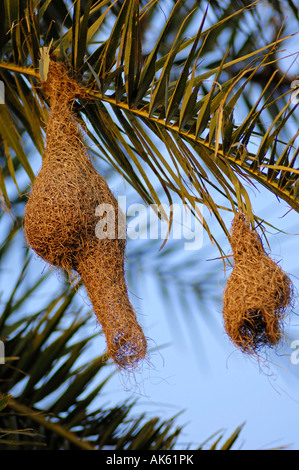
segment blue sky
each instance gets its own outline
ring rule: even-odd
[[[180,423],[187,423],[183,442],[200,443],[219,429],[226,429],[226,438],[239,425],[246,422],[238,442],[245,449],[251,449],[292,444],[293,449],[299,449],[298,427],[299,407],[298,393],[299,365],[292,364],[290,357],[292,351],[291,342],[299,337],[298,328],[298,304],[287,324],[286,333],[289,335],[276,351],[271,352],[265,362],[256,362],[235,349],[224,332],[222,324],[221,303],[221,286],[228,277],[220,271],[219,276],[219,301],[216,305],[211,303],[211,314],[217,326],[212,327],[198,311],[198,342],[192,338],[183,318],[186,312],[182,312],[180,323],[184,335],[174,334],[170,326],[172,312],[166,312],[163,303],[155,293],[155,284],[153,280],[151,287],[145,290],[144,297],[138,308],[146,312],[145,317],[141,316],[147,334],[158,344],[171,343],[168,347],[162,349],[151,357],[152,366],[127,381],[121,376],[114,379],[115,385],[110,397],[116,399],[132,392],[140,397],[140,409],[153,413],[159,410],[168,417],[183,409],[187,410],[177,418]],[[294,285],[298,290],[298,236],[281,234],[274,231],[268,235],[272,256],[292,278]],[[289,233],[298,233],[298,214],[291,212],[285,215],[289,208],[283,202],[279,202],[263,190],[256,198],[255,205],[257,214]],[[120,389],[125,384],[128,388],[127,392]]]

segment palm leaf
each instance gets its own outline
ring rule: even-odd
[[[246,126],[233,127],[231,117],[242,93],[234,94],[234,88],[246,73],[250,72],[250,79],[258,72],[260,68],[268,65],[267,58],[272,55],[279,42],[288,38],[283,38],[253,52],[228,63],[223,62],[212,70],[194,78],[194,67],[191,84],[186,78],[186,73],[193,58],[195,48],[191,50],[185,62],[181,78],[176,85],[180,91],[180,96],[172,89],[172,85],[169,81],[169,63],[174,63],[173,47],[163,62],[164,69],[154,86],[154,93],[149,97],[148,106],[144,100],[145,92],[137,91],[134,109],[126,104],[126,98],[120,100],[121,90],[118,90],[118,99],[108,98],[102,94],[98,97],[103,101],[113,105],[114,109],[118,109],[134,115],[141,120],[159,139],[163,141],[167,149],[171,149],[172,159],[176,166],[175,160],[182,161],[168,134],[178,134],[181,138],[178,150],[183,155],[183,141],[191,144],[196,153],[205,163],[208,169],[217,179],[217,184],[225,193],[233,211],[237,207],[247,211],[252,221],[253,217],[249,196],[241,180],[248,174],[247,182],[251,182],[251,178],[255,179],[273,192],[279,197],[287,201],[294,209],[298,210],[298,203],[293,196],[294,190],[288,180],[288,189],[282,188],[280,183],[272,178],[270,183],[268,178],[262,170],[268,159],[268,153],[275,139],[279,138],[279,133],[284,127],[291,113],[277,126],[275,124],[285,112],[288,102],[284,107],[273,124],[274,130],[270,138],[270,130],[266,133],[260,144],[257,155],[247,152],[245,157],[244,149],[251,139],[256,137],[254,124],[259,115],[253,111],[258,107],[255,103],[246,120]],[[177,125],[173,105],[177,106],[182,99],[184,90],[190,90],[192,86],[204,81],[216,72],[216,76],[208,98],[203,101],[204,106],[195,100],[191,110],[190,100],[185,99],[179,117],[179,125]],[[234,79],[222,84],[220,93],[215,86],[223,70],[233,66],[239,62],[244,62],[259,53],[260,57],[256,66],[247,67]],[[197,187],[197,194],[212,211],[216,216],[221,226],[226,230],[216,204],[201,190]],[[165,107],[163,101],[157,102],[158,90],[163,100],[163,94],[160,90],[164,90],[169,97],[168,110],[164,120],[158,108]],[[177,191],[183,201],[190,196],[190,191],[183,183],[181,172],[178,176],[181,188]],[[150,63],[155,56],[159,46],[159,40],[141,74],[146,74]],[[199,136],[205,129],[209,130],[209,139],[203,139]],[[133,130],[126,125],[125,130],[127,134],[135,135]],[[142,148],[142,144],[135,137],[135,148]],[[240,159],[237,145],[243,146],[243,151]],[[154,74],[146,76],[148,85],[153,79]],[[189,120],[184,114],[186,107],[188,101],[188,108]],[[195,132],[193,123],[198,112],[197,124]],[[286,149],[290,148],[293,141],[286,143]],[[260,54],[266,49],[270,50],[265,56]],[[184,169],[185,175],[187,162],[185,158]],[[174,119],[169,122],[170,112]],[[199,34],[193,43],[193,47],[198,39]],[[297,180],[293,177],[296,189]],[[263,109],[269,108],[267,102]],[[119,110],[118,115],[121,119],[122,114]],[[163,178],[158,174],[161,184]],[[184,81],[184,86],[178,85]],[[270,77],[269,84],[274,78]],[[224,153],[223,148],[229,149]],[[257,166],[253,161],[258,160]],[[243,135],[241,129],[246,130]],[[247,129],[251,129],[249,136]],[[201,171],[198,177],[202,177]],[[226,132],[229,127],[230,133]]]
[[[20,292],[25,273],[29,266],[28,259],[25,264],[6,304],[2,306],[0,329],[0,337],[4,340],[6,361],[1,367],[1,401],[0,422],[1,428],[0,445],[1,449],[38,449],[45,446],[49,448],[82,449],[91,450],[104,448],[108,445],[124,449],[133,445],[137,448],[161,449],[168,445],[170,449],[175,443],[181,428],[175,426],[174,419],[164,422],[159,418],[147,420],[145,415],[141,416],[137,425],[131,414],[135,402],[127,403],[105,409],[104,405],[91,411],[90,407],[96,398],[99,403],[99,396],[112,374],[108,376],[104,372],[108,366],[107,357],[101,356],[85,359],[86,349],[93,336],[82,335],[89,317],[80,315],[75,312],[68,328],[63,327],[64,319],[69,315],[67,311],[70,307],[75,292],[64,292],[43,311],[31,312],[29,317],[21,313],[22,299],[28,301],[31,295],[39,290],[40,279],[20,296]],[[142,430],[147,431],[150,425],[154,431],[152,438],[142,438]],[[102,380],[97,380],[99,374],[103,376]],[[122,434],[122,442],[117,438]],[[88,393],[83,393],[88,387]],[[14,424],[12,428],[12,417]]]
[[[249,196],[243,182],[261,184],[289,204],[293,209],[298,210],[298,182],[296,170],[296,150],[292,156],[293,137],[285,143],[281,155],[278,151],[277,141],[283,141],[285,127],[294,114],[294,110],[289,110],[285,92],[271,101],[267,91],[275,79],[274,74],[269,78],[261,95],[255,103],[250,99],[251,106],[243,123],[234,125],[234,111],[246,94],[246,88],[260,71],[276,62],[273,56],[279,44],[292,36],[278,37],[270,43],[230,60],[224,56],[219,64],[201,73],[197,72],[198,64],[211,49],[211,37],[217,38],[230,21],[236,27],[240,25],[247,10],[253,12],[259,1],[238,10],[223,10],[223,15],[218,22],[204,30],[207,11],[203,12],[201,24],[193,38],[184,37],[182,32],[192,25],[192,11],[186,16],[167,52],[162,55],[160,51],[167,43],[169,34],[173,33],[176,16],[183,11],[183,2],[176,2],[148,56],[142,58],[142,39],[140,24],[146,16],[155,18],[156,2],[150,2],[143,7],[136,2],[124,2],[117,15],[111,34],[82,61],[89,43],[108,15],[114,14],[114,6],[105,1],[89,2],[83,7],[80,2],[75,2],[72,15],[67,16],[70,27],[53,45],[51,50],[58,57],[61,49],[71,48],[71,62],[87,81],[94,103],[86,105],[80,113],[92,123],[93,129],[88,134],[113,165],[139,193],[146,203],[161,203],[148,175],[148,166],[165,190],[168,202],[176,194],[192,208],[196,202],[203,202],[215,216],[227,236],[229,235],[221,214],[222,210],[234,211],[241,207],[253,222],[253,215]],[[19,65],[31,58],[33,64],[37,65],[39,57],[38,38],[41,20],[53,2],[47,2],[36,9],[18,10],[19,25],[13,33],[12,41],[16,65],[0,62],[0,68],[8,74],[6,83],[16,74],[24,72],[38,78],[38,73]],[[43,152],[41,135],[38,131],[38,123],[44,116],[37,96],[22,98],[24,109],[21,121],[28,131],[39,152]],[[6,156],[12,151],[16,152],[30,179],[34,178],[27,158],[22,151],[13,118],[5,110],[2,122],[2,137],[6,146]],[[283,102],[270,128],[260,137],[257,131],[263,111],[269,110]],[[35,39],[23,49],[18,38],[29,34]],[[221,78],[240,65],[245,63],[232,78]],[[217,243],[205,218],[203,223],[213,243]],[[161,143],[152,145],[151,152],[145,134]],[[227,201],[227,206],[217,202],[217,190]],[[22,96],[21,82],[15,78],[17,87],[15,94]],[[36,117],[27,115],[31,105],[38,110]],[[3,198],[8,199],[3,176],[1,182]],[[172,81],[175,67],[180,67],[179,79]],[[169,153],[169,158],[162,157],[161,144]],[[207,96],[198,98],[210,81]],[[258,141],[258,152],[253,152],[249,147]],[[99,14],[96,26],[88,20]],[[111,118],[112,110],[118,118],[117,124]],[[14,95],[10,95],[8,105],[13,104]],[[177,59],[187,50],[184,59]],[[13,170],[10,165],[12,175],[17,183]]]

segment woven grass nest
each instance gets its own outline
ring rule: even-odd
[[[124,258],[126,243],[125,237],[126,229],[123,215],[120,211],[116,200],[105,180],[95,169],[90,160],[83,143],[81,130],[72,112],[72,107],[76,99],[85,95],[84,90],[68,72],[67,68],[62,64],[51,61],[46,82],[42,86],[50,104],[51,112],[46,129],[46,142],[45,155],[41,169],[35,181],[25,208],[24,231],[28,245],[46,262],[69,272],[76,271],[81,277],[106,338],[109,354],[120,368],[134,368],[146,355],[147,343],[141,327],[137,322],[136,315],[128,297],[124,266]],[[101,204],[108,204],[115,216],[115,238],[97,238],[95,231],[96,226],[100,219],[96,214],[96,208]],[[118,226],[118,220],[123,220],[123,225]]]
[[[274,346],[279,342],[282,336],[283,324],[288,307],[291,303],[293,291],[291,280],[279,266],[266,253],[257,233],[251,229],[243,213],[239,212],[234,217],[231,232],[231,244],[234,260],[234,267],[226,285],[223,298],[223,316],[225,329],[232,342],[245,353],[256,354],[261,348]]]

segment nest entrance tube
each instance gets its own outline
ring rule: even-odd
[[[50,103],[51,113],[46,129],[46,141],[45,156],[25,208],[24,231],[28,245],[49,264],[64,269],[69,272],[75,270],[80,276],[85,286],[97,317],[105,334],[109,354],[120,368],[132,368],[145,358],[147,343],[128,297],[124,266],[124,258],[126,243],[125,237],[126,229],[118,220],[125,221],[117,202],[105,180],[96,170],[92,164],[85,149],[80,129],[72,111],[73,104],[78,97],[85,98],[85,91],[69,73],[64,65],[51,61],[47,78],[43,86]],[[97,208],[101,206],[110,207],[116,222],[114,237],[96,237],[96,227],[99,219]]]
[[[261,347],[270,347],[277,344],[282,336],[282,328],[287,309],[292,299],[292,282],[285,273],[265,252],[262,244],[257,233],[250,228],[243,213],[239,212],[235,216],[232,224],[231,235],[231,245],[235,264],[224,291],[223,302],[223,317],[225,330],[233,343],[245,353],[256,353]]]
[[[123,259],[123,248],[119,248],[117,255],[107,245],[105,249],[99,244],[79,263],[78,270],[85,285],[91,301],[101,324],[105,335],[109,353],[118,366],[126,369],[133,368],[138,364],[139,360],[145,357],[146,351],[146,341],[142,329],[136,320],[136,316],[128,297],[126,285],[124,281],[125,277]],[[110,254],[109,269],[107,269],[107,258],[103,256],[103,250],[106,256]]]

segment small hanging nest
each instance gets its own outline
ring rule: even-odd
[[[51,113],[46,130],[46,148],[42,167],[36,179],[25,209],[24,231],[28,244],[39,256],[52,265],[70,271],[75,270],[80,276],[85,286],[97,317],[102,326],[106,339],[109,353],[120,368],[128,368],[135,367],[139,361],[146,356],[146,340],[128,297],[124,268],[124,256],[126,244],[126,235],[125,218],[118,206],[117,202],[105,180],[94,168],[85,150],[80,129],[72,112],[72,107],[77,97],[85,98],[85,92],[69,74],[64,65],[51,61],[47,79],[43,86],[44,92],[50,101]],[[112,236],[107,232],[107,236],[99,238],[96,234],[97,223],[101,220],[97,214],[96,209],[101,204],[106,204],[106,213],[115,220],[115,232]]]
[[[278,343],[282,335],[281,331],[287,308],[291,302],[293,290],[291,281],[281,268],[266,254],[259,237],[250,227],[242,213],[237,213],[232,223],[231,238],[231,245],[235,264],[226,286],[223,299],[223,316],[225,329],[232,342],[245,353],[255,353],[262,347],[266,346],[270,347]]]

